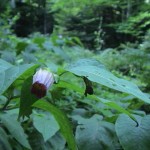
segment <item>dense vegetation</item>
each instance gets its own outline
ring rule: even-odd
[[[149,150],[150,144],[150,79],[150,20],[150,4],[149,0],[81,0],[17,0],[0,0],[0,74],[1,78],[0,83],[0,150],[101,150]],[[51,74],[52,73],[55,80],[47,90],[46,95],[42,93],[43,88],[40,87],[38,93],[33,93],[33,78],[40,68],[44,69]],[[40,78],[44,78],[44,72]],[[49,82],[43,79],[45,83]]]

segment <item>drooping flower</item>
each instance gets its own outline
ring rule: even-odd
[[[40,69],[34,74],[33,79],[33,81],[31,91],[31,93],[35,95],[39,98],[41,98],[45,96],[48,89],[54,82],[54,77],[52,73],[50,71],[42,69]]]

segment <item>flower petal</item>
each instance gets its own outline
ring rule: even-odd
[[[45,96],[46,94],[47,89],[45,85],[38,82],[36,82],[32,85],[31,92],[31,93],[35,95],[39,98],[41,98]]]
[[[54,78],[52,73],[46,70],[39,69],[35,74],[33,77],[33,84],[37,82],[45,85],[48,90],[49,86],[53,84],[54,82]]]

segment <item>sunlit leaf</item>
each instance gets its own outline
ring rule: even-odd
[[[20,54],[24,49],[25,51],[25,49],[28,45],[28,43],[26,42],[18,42],[16,46],[17,51],[17,55]]]

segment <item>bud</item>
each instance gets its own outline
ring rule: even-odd
[[[39,98],[41,98],[45,96],[48,89],[54,82],[54,78],[52,73],[47,70],[39,69],[35,74],[33,77],[33,81],[31,91],[31,93],[35,95]]]

